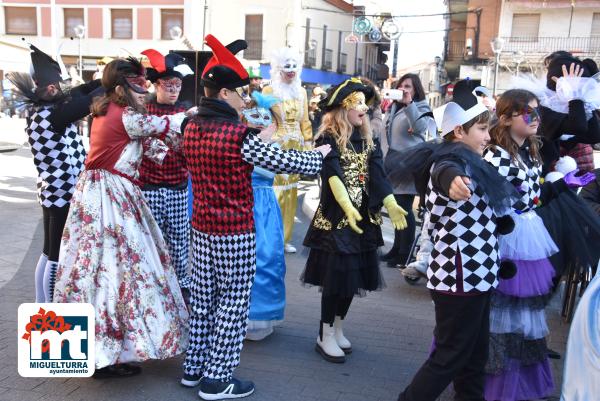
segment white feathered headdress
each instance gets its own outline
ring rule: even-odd
[[[296,49],[285,47],[273,52],[271,60],[271,69],[270,73],[274,95],[282,99],[294,98],[297,99],[303,99],[304,91],[301,85],[301,80],[300,76],[302,69],[302,54]],[[290,72],[291,70],[297,73],[292,83],[288,84],[283,81],[282,72]]]

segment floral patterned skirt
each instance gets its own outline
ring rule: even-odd
[[[165,359],[185,352],[188,338],[188,313],[161,233],[139,188],[128,180],[105,170],[82,171],[72,201],[61,244],[61,250],[54,295],[55,302],[90,303],[96,308],[96,344],[95,349],[96,369],[117,363],[138,362],[150,359]]]

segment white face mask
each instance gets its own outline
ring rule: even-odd
[[[296,62],[292,60],[286,60],[286,61],[282,68],[282,71],[286,73],[296,71],[298,66]]]

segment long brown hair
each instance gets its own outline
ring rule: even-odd
[[[143,105],[138,104],[125,84],[125,76],[136,75],[141,75],[144,71],[142,66],[137,59],[130,57],[126,59],[116,59],[112,61],[105,67],[102,78],[102,86],[107,90],[104,96],[96,98],[91,106],[91,110],[93,117],[106,115],[108,106],[111,102],[123,106],[128,106],[140,113],[148,113]]]
[[[491,140],[490,143],[491,147],[499,146],[506,150],[510,155],[512,160],[518,160],[519,145],[512,139],[510,126],[506,125],[505,121],[512,118],[515,112],[521,114],[528,107],[529,103],[533,100],[539,101],[537,97],[532,93],[526,90],[518,89],[513,89],[505,92],[500,96],[496,103],[496,113],[498,120],[496,124],[491,128],[490,133]],[[538,167],[542,163],[540,152],[541,140],[537,134],[528,138],[529,142],[529,151],[530,157]]]
[[[348,111],[343,107],[337,107],[323,115],[322,121],[315,139],[319,138],[321,136],[329,135],[334,139],[340,152],[345,150],[354,128],[348,119]],[[362,137],[366,142],[367,147],[373,147],[374,145],[368,117],[366,113],[363,117],[363,123],[359,128]]]

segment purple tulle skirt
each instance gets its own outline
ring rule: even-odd
[[[485,398],[488,401],[501,401],[534,400],[539,399],[552,395],[554,388],[554,384],[552,376],[551,369],[548,359],[544,361],[533,365],[524,366],[518,361],[510,361],[508,365],[508,369],[497,375],[486,375]]]
[[[517,265],[517,273],[513,278],[506,280],[500,278],[497,290],[504,294],[521,298],[539,296],[544,295],[550,292],[552,285],[552,280],[555,274],[554,268],[548,259],[542,259],[538,260],[511,260]]]

